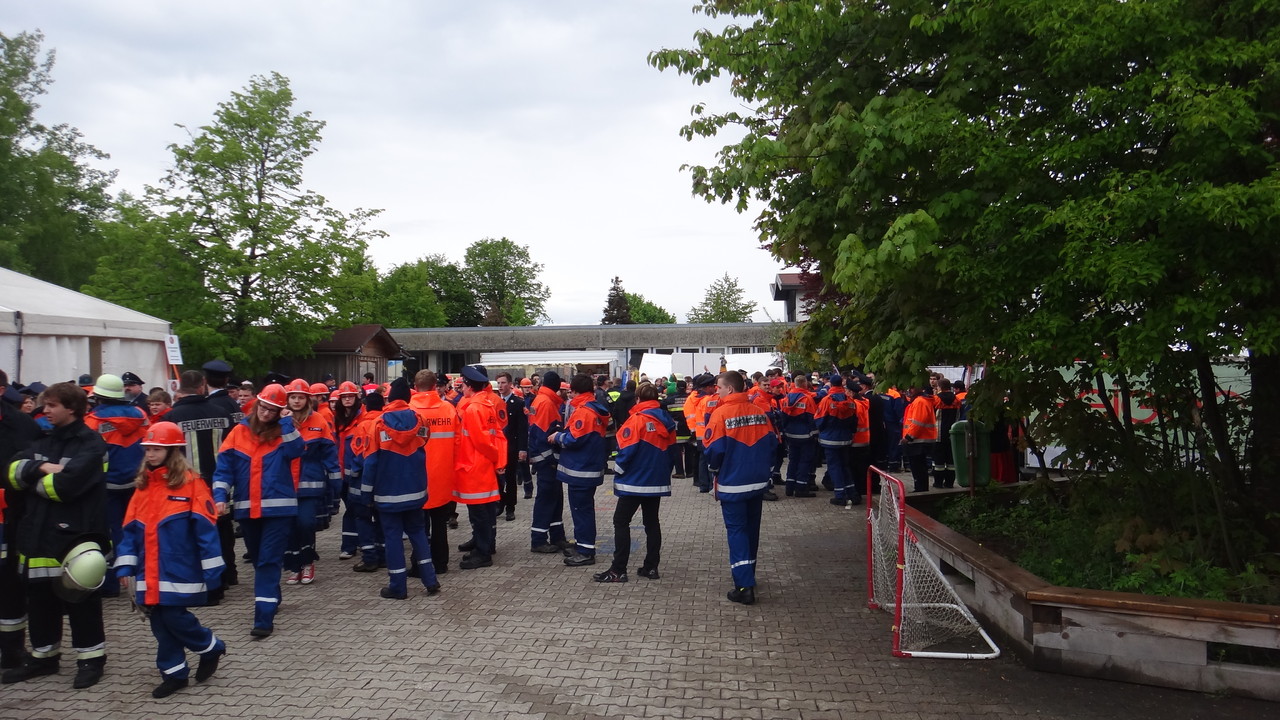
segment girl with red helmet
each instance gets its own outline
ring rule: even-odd
[[[153,697],[163,698],[189,685],[189,671],[184,650],[190,649],[201,657],[195,679],[202,682],[213,675],[226,648],[224,642],[200,623],[188,607],[205,603],[207,591],[219,586],[224,566],[217,528],[215,506],[209,489],[185,460],[185,436],[176,424],[162,421],[151,426],[143,440],[144,460],[136,478],[136,489],[125,514],[122,543],[117,547],[116,573],[123,585],[128,577],[135,577],[136,603],[147,609],[151,627],[157,641],[157,663],[163,682],[152,691]]]
[[[214,475],[213,494],[219,514],[230,506],[242,527],[246,547],[255,569],[254,593],[255,608],[252,636],[261,638],[271,635],[281,596],[280,581],[284,550],[297,513],[297,499],[292,470],[292,461],[302,456],[306,447],[291,418],[281,416],[287,402],[287,393],[281,385],[267,385],[257,397],[250,415],[231,430],[220,450]]]
[[[338,463],[332,423],[322,415],[316,412],[311,387],[305,380],[297,379],[286,386],[289,414],[306,447],[304,454],[292,463],[298,505],[294,525],[284,556],[284,568],[288,573],[285,584],[307,584],[314,582],[316,553],[315,546],[317,529],[321,515],[327,521],[329,513],[328,497],[339,492],[342,476]]]

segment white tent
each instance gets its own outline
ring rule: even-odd
[[[171,325],[166,321],[0,267],[0,368],[8,373],[12,381],[26,383],[40,381],[46,384],[77,379],[82,374],[135,372],[150,387],[167,387],[168,371],[166,341]]]

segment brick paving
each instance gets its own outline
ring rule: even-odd
[[[725,538],[716,502],[676,480],[676,496],[663,501],[664,556],[658,581],[634,575],[644,552],[637,514],[630,583],[600,586],[589,575],[607,567],[614,497],[603,487],[597,502],[603,563],[590,568],[565,568],[558,557],[528,553],[529,501],[522,500],[514,523],[501,520],[495,567],[461,572],[456,550],[440,596],[428,598],[416,581],[406,602],[378,598],[386,574],[351,573],[351,562],[337,560],[338,528],[322,532],[318,579],[313,586],[288,586],[273,638],[250,640],[251,585],[233,586],[223,605],[196,611],[230,647],[216,677],[161,701],[149,697],[157,681],[153,637],[124,598],[107,601],[108,667],[100,685],[82,692],[70,689],[73,662],[64,659],[62,674],[0,687],[0,719],[166,717],[234,718],[794,718],[925,719],[932,718],[1121,718],[1137,720],[1280,717],[1280,705],[1028,671],[1011,657],[985,662],[894,659],[889,652],[889,617],[865,608],[864,515],[828,505],[829,494],[765,504],[756,606],[731,605],[723,596],[730,587]],[[468,537],[464,514],[462,527],[450,536],[454,546]]]

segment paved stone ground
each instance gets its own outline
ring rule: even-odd
[[[716,503],[677,480],[676,496],[663,502],[664,557],[658,582],[634,576],[644,550],[633,553],[631,583],[596,585],[589,575],[606,567],[566,568],[558,557],[528,553],[529,502],[521,500],[516,522],[499,521],[499,551],[494,568],[460,572],[456,551],[441,595],[429,599],[418,585],[406,602],[379,599],[384,574],[356,574],[337,557],[338,529],[323,532],[317,583],[288,587],[273,638],[250,640],[251,585],[234,586],[220,607],[197,610],[200,618],[228,641],[229,652],[215,678],[157,702],[148,693],[159,679],[154,663],[154,640],[140,616],[130,614],[125,598],[107,601],[108,671],[102,683],[86,691],[71,690],[71,662],[56,676],[0,687],[0,718],[198,717],[203,718],[806,718],[1120,718],[1136,720],[1280,717],[1280,705],[1033,672],[1008,657],[988,662],[895,659],[890,655],[889,617],[865,609],[864,514],[828,505],[829,494],[765,504],[757,604],[748,608],[724,600],[730,584],[723,528]],[[603,488],[598,499],[599,527],[609,530],[614,498]],[[464,528],[450,537],[454,545],[468,538]],[[601,536],[602,553],[612,552],[612,540]]]

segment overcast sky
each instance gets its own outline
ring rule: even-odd
[[[187,140],[175,123],[195,127],[211,122],[216,105],[257,75],[277,71],[291,79],[297,111],[308,110],[327,123],[322,144],[306,168],[306,184],[339,209],[382,208],[378,226],[390,235],[369,248],[382,270],[439,251],[459,261],[467,245],[484,237],[505,237],[528,247],[552,293],[546,310],[555,324],[598,324],[612,276],[683,319],[713,279],[727,270],[760,306],[754,320],[782,317],[781,304],[770,301],[768,285],[781,268],[759,244],[749,215],[693,197],[683,163],[708,163],[725,141],[687,143],[679,134],[693,104],[705,100],[713,110],[737,106],[724,82],[698,87],[672,71],[659,73],[645,61],[650,50],[693,46],[693,34],[710,20],[691,11],[694,0],[447,2],[386,1],[332,2],[271,0],[204,2],[45,0],[2,3],[0,28],[7,34],[40,29],[57,58],[52,89],[41,101],[41,121],[72,124],[111,158],[105,165],[120,170],[114,192],[157,184],[171,160],[167,145]]]

